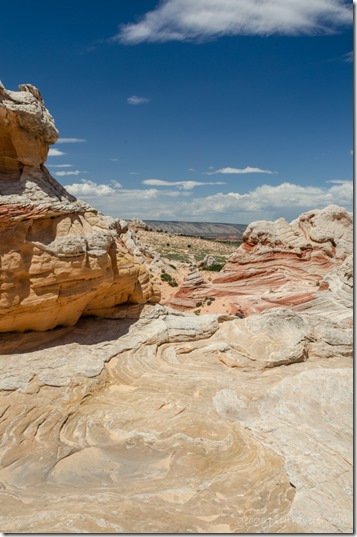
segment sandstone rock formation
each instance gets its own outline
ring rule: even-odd
[[[128,223],[99,215],[94,209],[70,196],[50,175],[44,166],[48,145],[55,141],[58,134],[37,89],[27,85],[18,93],[0,88],[1,163],[0,178],[0,279],[0,529],[7,533],[347,533],[352,531],[353,502],[352,489],[352,299],[351,222],[349,213],[335,206],[307,213],[290,225],[281,220],[270,224],[255,223],[248,227],[242,248],[234,254],[223,272],[209,287],[194,267],[180,292],[181,300],[198,300],[203,294],[231,296],[233,313],[244,310],[245,318],[222,314],[192,315],[144,301],[157,299],[144,264],[160,274],[166,261],[139,245]],[[30,329],[43,331],[19,333],[5,331]],[[181,298],[185,288],[190,290],[190,296]]]
[[[242,319],[217,315],[195,316],[156,306],[146,305],[138,321],[122,320],[81,319],[76,327],[61,328],[45,333],[0,336],[1,407],[0,484],[0,528],[6,532],[46,532],[225,533],[350,532],[352,527],[352,387],[351,330],[321,317],[312,324],[308,315],[281,308]]]
[[[44,165],[49,146],[57,140],[58,134],[53,119],[46,109],[39,91],[31,85],[22,85],[19,92],[8,91],[0,85],[0,309],[0,332],[15,330],[44,330],[60,325],[74,325],[81,315],[115,315],[111,308],[123,303],[141,303],[158,299],[145,268],[128,250],[121,237],[122,230],[120,222],[100,216],[97,211],[69,194],[50,174]]]
[[[244,241],[212,283],[193,288],[183,285],[171,300],[171,306],[181,309],[190,308],[207,296],[225,297],[230,304],[230,312],[247,315],[274,307],[287,306],[297,311],[321,312],[325,315],[351,322],[352,288],[352,266],[353,230],[351,214],[341,207],[331,205],[321,210],[316,210],[305,213],[289,224],[282,218],[274,222],[254,222],[248,226],[243,236]]]

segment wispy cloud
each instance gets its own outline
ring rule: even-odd
[[[138,172],[129,172],[130,175],[139,175],[142,173]]]
[[[145,97],[133,96],[130,97],[128,97],[127,100],[128,104],[135,105],[137,105],[147,103],[151,100]]]
[[[63,152],[54,148],[50,148],[48,152],[48,156],[61,156],[67,154]]]
[[[85,139],[75,138],[59,138],[56,143],[56,144],[67,143],[79,143],[87,141]]]
[[[199,42],[227,35],[258,35],[265,36],[273,34],[288,35],[331,33],[341,26],[352,24],[352,3],[342,0],[193,0],[162,0],[154,10],[149,12],[137,22],[122,25],[113,40],[126,44],[135,44],[145,42],[183,41],[187,40]]]
[[[71,164],[59,164],[53,165],[55,164],[49,164],[48,167],[55,168],[68,168],[74,166]]]
[[[345,180],[334,179],[326,181],[326,183],[337,184],[343,185],[344,184],[350,185],[351,183],[351,181],[349,180]]]
[[[176,186],[185,190],[190,190],[198,186],[213,185],[219,185],[226,184],[223,182],[211,182],[189,181],[177,181],[173,182],[164,180],[152,179],[148,179],[141,182],[146,185],[155,186]]]
[[[83,173],[88,173],[84,171],[74,170],[72,171],[62,171],[54,172],[56,176],[60,177],[69,176],[77,176],[82,174]]]
[[[349,51],[351,52],[346,53],[342,58],[343,61],[348,63],[352,63],[354,58],[354,56],[353,51]]]
[[[227,167],[212,171],[208,172],[205,172],[206,175],[223,174],[241,174],[256,173],[273,174],[274,172],[267,170],[259,168],[249,166],[242,169],[239,168]]]

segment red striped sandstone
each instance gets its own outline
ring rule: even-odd
[[[183,285],[171,300],[171,306],[181,309],[191,308],[208,296],[218,298],[224,297],[229,304],[231,313],[247,315],[275,307],[286,306],[299,311],[314,311],[344,319],[351,323],[352,289],[352,237],[353,227],[351,214],[341,207],[331,205],[321,210],[316,210],[305,213],[289,224],[282,218],[274,222],[255,222],[249,225],[243,236],[244,242],[230,258],[223,269],[211,284],[197,286]]]

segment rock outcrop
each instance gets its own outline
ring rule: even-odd
[[[58,132],[38,90],[30,85],[22,85],[19,92],[9,91],[0,86],[0,310],[0,332],[23,330],[45,330],[60,325],[74,325],[81,315],[116,315],[112,308],[123,303],[138,304],[159,300],[145,268],[128,250],[121,237],[123,231],[119,221],[99,215],[97,211],[69,194],[50,174],[44,165],[46,160],[49,146],[57,140]],[[118,314],[123,316],[123,307]]]
[[[7,533],[164,533],[350,533],[353,527],[353,397],[351,304],[352,274],[351,215],[336,206],[307,213],[290,225],[282,220],[270,224],[255,223],[248,227],[244,243],[212,285],[205,284],[194,266],[181,291],[188,288],[195,302],[209,289],[209,296],[230,296],[232,313],[244,312],[245,318],[225,314],[193,315],[144,301],[157,299],[146,268],[171,280],[162,259],[139,245],[127,222],[105,217],[67,193],[50,175],[44,166],[48,147],[58,135],[37,89],[22,85],[20,93],[0,89],[1,162],[0,179],[0,291],[0,332],[0,354],[0,529]],[[12,330],[38,329],[20,334]]]
[[[310,311],[345,320],[348,324],[352,322],[352,269],[353,227],[351,214],[341,207],[330,205],[324,209],[306,212],[289,224],[282,218],[274,222],[254,222],[248,226],[243,236],[244,242],[230,258],[225,266],[211,284],[205,284],[195,288],[183,285],[171,300],[171,306],[181,309],[193,308],[197,301],[202,301],[207,296],[218,298],[224,297],[230,305],[230,313],[247,315],[276,307],[286,306],[298,311]]]
[[[0,438],[0,526],[4,532],[75,533],[306,533],[350,532],[352,528],[353,498],[352,493],[352,387],[351,330],[323,318],[317,319],[282,308],[240,319],[219,315],[197,316],[178,312],[159,305],[145,305],[139,320],[81,319],[76,327],[61,328],[45,333],[0,336]]]

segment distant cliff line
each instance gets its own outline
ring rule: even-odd
[[[242,240],[242,236],[247,226],[244,224],[233,224],[204,222],[191,222],[171,221],[149,220],[145,220],[149,227],[156,231],[161,230],[165,232],[211,239],[222,240],[238,241]]]

